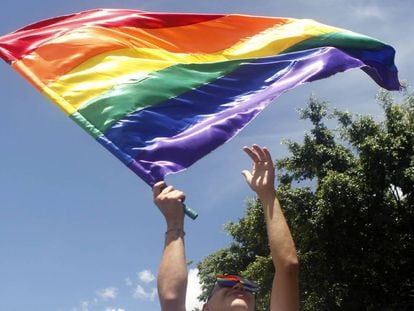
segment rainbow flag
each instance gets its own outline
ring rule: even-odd
[[[394,59],[394,48],[369,37],[309,20],[239,15],[158,13],[115,9],[96,9],[37,22],[0,38],[0,56],[59,107],[72,119],[150,185],[162,179],[167,174],[183,170],[234,136],[275,98],[293,87],[354,68],[361,68],[379,85],[390,90],[400,89]]]

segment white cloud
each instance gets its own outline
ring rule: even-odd
[[[379,6],[373,5],[359,5],[361,4],[352,7],[352,8],[355,14],[363,18],[375,18],[382,19],[386,18],[385,13],[386,12],[378,7]]]
[[[201,308],[204,302],[200,302],[197,297],[201,294],[201,288],[200,281],[198,275],[199,270],[196,268],[189,270],[188,277],[187,293],[186,298],[186,309],[188,310],[192,310],[195,308]]]
[[[82,301],[80,304],[81,311],[89,311],[89,307],[90,303],[87,301]]]
[[[115,308],[109,307],[104,310],[106,311],[125,311],[125,309],[119,308]]]
[[[133,284],[130,278],[128,276],[125,280],[125,282],[126,286],[130,286],[129,287],[133,285]]]
[[[109,287],[97,291],[96,293],[99,297],[103,299],[103,300],[114,299],[117,297],[118,293],[118,289],[114,287]]]
[[[155,297],[157,294],[157,289],[155,288],[150,289],[152,290],[145,290],[141,285],[137,285],[137,286],[133,294],[133,297],[137,299],[154,301]]]
[[[74,307],[69,311],[90,311],[94,310],[94,305],[95,307],[98,303],[98,299],[96,298],[94,298],[90,300],[84,300],[79,303],[79,307]]]
[[[139,280],[145,283],[149,283],[155,280],[155,276],[154,275],[150,270],[144,270],[140,272],[139,271],[138,276]]]

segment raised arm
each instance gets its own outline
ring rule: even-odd
[[[293,239],[274,189],[274,182],[275,178],[274,165],[269,151],[254,144],[252,148],[244,147],[243,149],[250,157],[253,161],[253,168],[251,172],[246,170],[242,172],[245,177],[248,184],[257,194],[263,206],[270,248],[271,253],[276,272],[273,282],[271,297],[271,311],[287,311],[299,309],[298,263],[297,254]]]
[[[175,190],[172,186],[168,186],[163,182],[159,182],[153,186],[154,202],[158,207],[165,218],[166,222],[165,244],[161,262],[159,269],[157,282],[159,299],[162,311],[185,311],[185,304],[187,281],[187,268],[185,254],[184,233],[184,213],[182,203],[185,198],[185,194],[179,190]]]

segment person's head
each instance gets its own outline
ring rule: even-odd
[[[210,293],[207,301],[204,305],[202,311],[236,311],[240,310],[251,311],[255,311],[255,294],[257,291],[257,285],[252,282],[237,275],[218,275],[216,278],[216,282]]]

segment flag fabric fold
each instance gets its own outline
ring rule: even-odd
[[[59,107],[71,118],[147,183],[151,186],[168,174],[183,170],[234,136],[274,99],[284,92],[296,86],[355,68],[361,68],[381,87],[391,90],[398,90],[400,86],[394,61],[395,52],[392,47],[372,38],[346,30],[321,24],[312,20],[249,16],[245,15],[160,13],[115,9],[97,9],[41,21],[0,37],[0,56]]]

